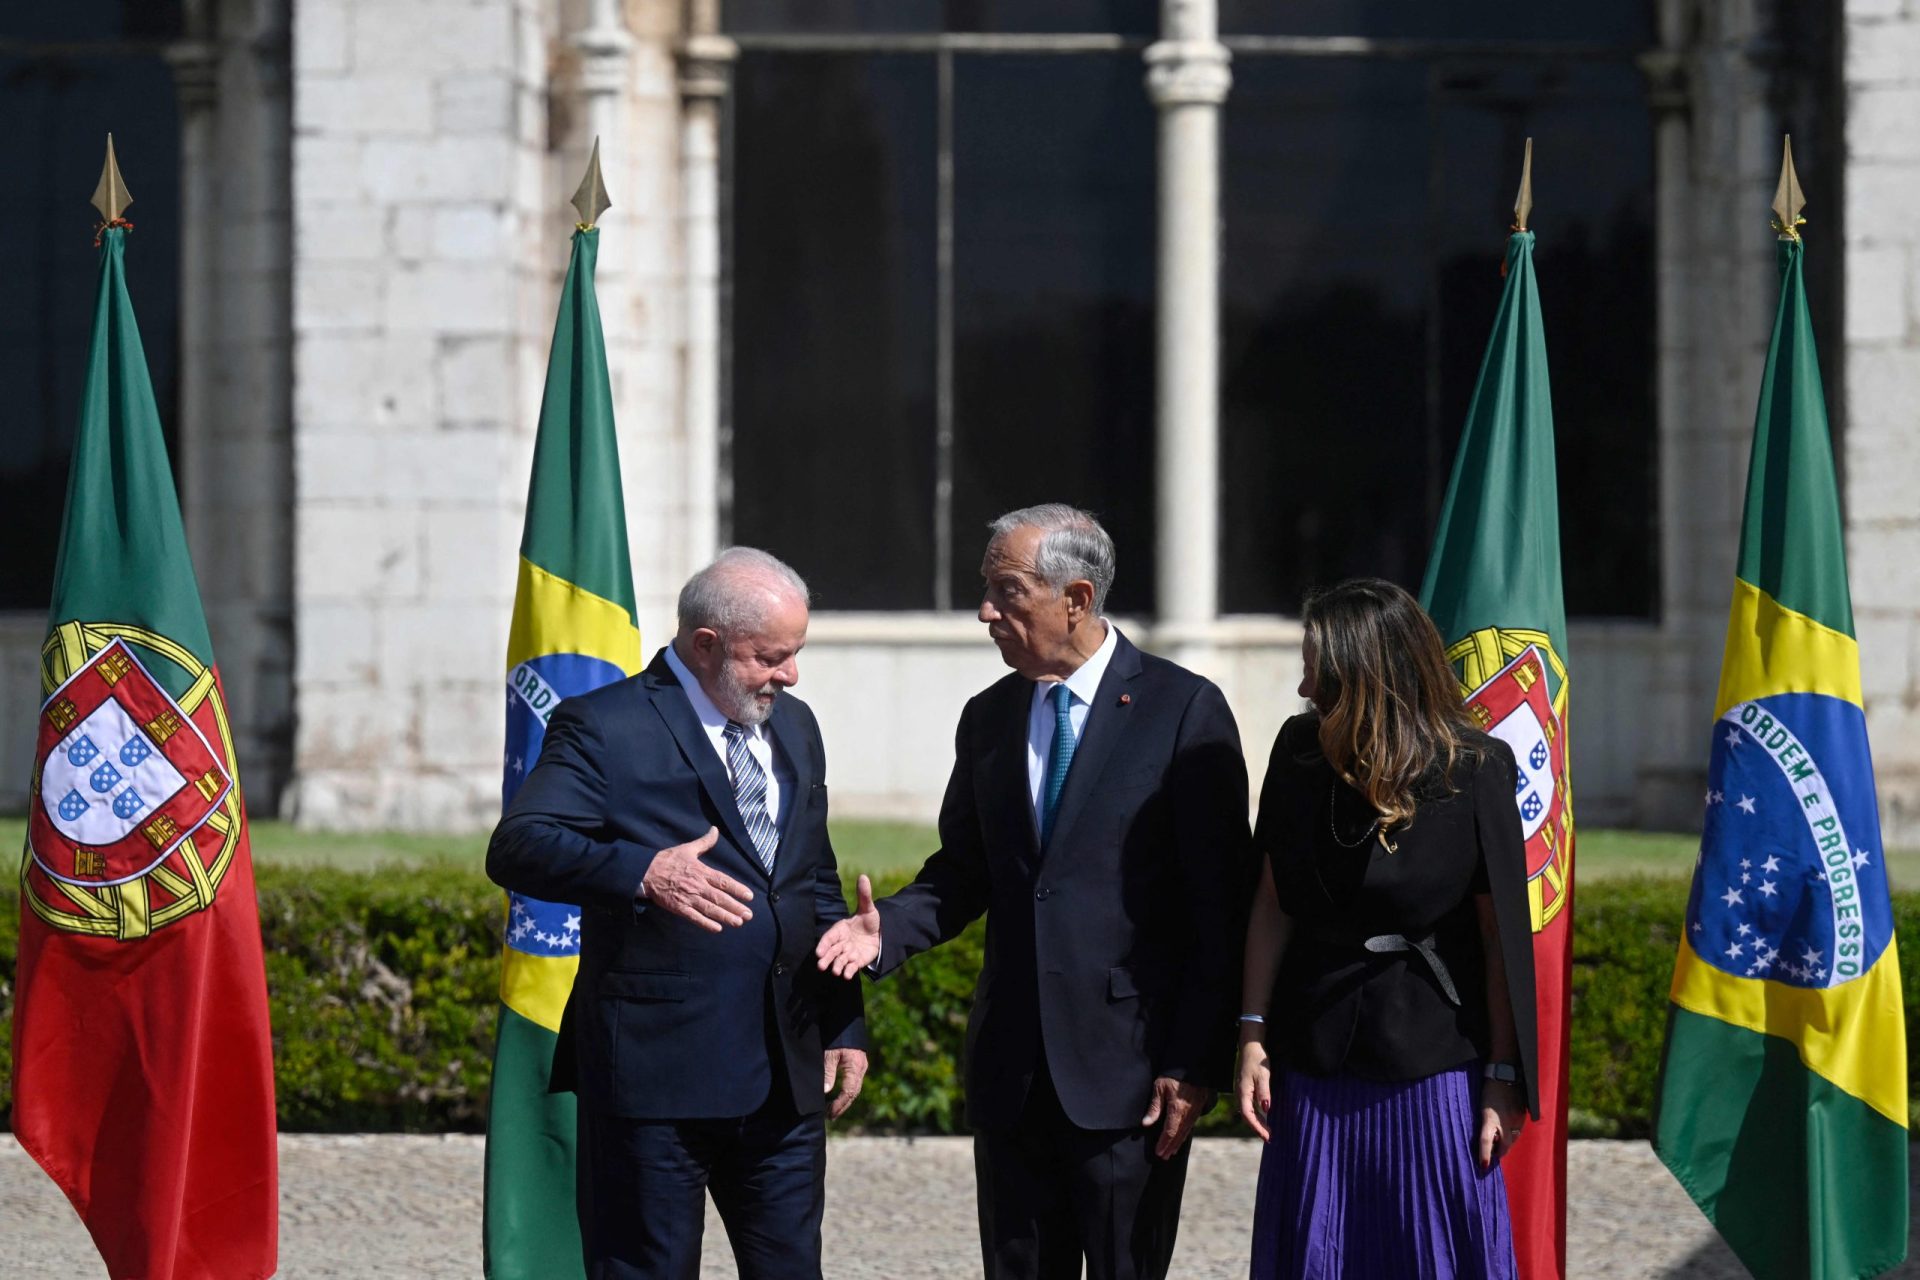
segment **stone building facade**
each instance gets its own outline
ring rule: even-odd
[[[321,828],[474,829],[497,814],[504,647],[532,437],[571,216],[566,204],[596,136],[615,206],[602,220],[599,295],[608,340],[641,627],[650,648],[670,634],[676,586],[737,530],[736,481],[750,463],[732,411],[741,364],[735,267],[744,261],[732,179],[742,61],[758,52],[926,55],[938,93],[950,94],[956,56],[1094,53],[1132,61],[1152,159],[1154,289],[1151,526],[1132,563],[1153,562],[1152,602],[1121,617],[1133,638],[1215,675],[1239,713],[1255,775],[1279,722],[1295,708],[1298,626],[1284,611],[1224,611],[1222,523],[1249,477],[1221,461],[1221,259],[1233,273],[1234,217],[1221,218],[1221,129],[1261,57],[1412,59],[1446,44],[1334,34],[1236,34],[1231,2],[1164,0],[1147,31],[1018,33],[981,21],[872,37],[869,5],[824,5],[847,19],[832,35],[736,21],[720,0],[188,0],[165,48],[181,118],[178,461],[189,528],[255,809]],[[1651,503],[1643,616],[1573,620],[1573,771],[1582,821],[1685,829],[1697,823],[1756,388],[1775,296],[1773,246],[1764,226],[1784,128],[1798,124],[1812,251],[1829,262],[1815,295],[1841,470],[1869,719],[1889,842],[1920,843],[1920,220],[1920,0],[1848,0],[1841,6],[1657,0],[1630,60],[1643,88],[1652,178]],[[937,807],[961,700],[1001,671],[961,595],[939,584],[929,598],[817,611],[799,689],[818,708],[831,753],[837,813],[929,819]],[[26,776],[40,616],[28,609],[0,617],[0,772]],[[943,584],[979,553],[964,530],[934,537]],[[953,225],[943,212],[930,240],[942,299],[953,289]],[[799,492],[790,500],[820,524],[862,518]],[[943,388],[956,355],[944,322],[928,346]],[[945,460],[957,409],[938,396],[935,458]],[[1582,394],[1577,361],[1554,368],[1561,405]],[[952,503],[952,475],[940,469],[930,502]],[[952,185],[944,140],[936,181]],[[137,193],[139,157],[122,155]]]

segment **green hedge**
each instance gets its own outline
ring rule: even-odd
[[[374,875],[319,869],[261,868],[258,887],[273,1019],[280,1123],[288,1131],[477,1131],[483,1127],[495,1012],[501,894],[471,872],[455,869],[405,870]],[[1573,983],[1572,1124],[1576,1135],[1629,1137],[1646,1135],[1666,1014],[1666,993],[1686,895],[1685,883],[1667,880],[1601,881],[1579,890]],[[953,944],[918,958],[886,982],[868,985],[867,1008],[877,1062],[852,1119],[874,1130],[952,1132],[961,1128],[962,1102],[958,1060],[984,931],[978,923]],[[9,1040],[17,934],[17,900],[10,889],[0,893],[0,1122],[10,1114],[12,1072]],[[1910,1042],[1920,1033],[1920,964],[1908,963],[1903,976]],[[1896,928],[1906,938],[1920,937],[1920,893],[1895,898]],[[1235,1127],[1223,1104],[1202,1125],[1224,1133]],[[882,894],[900,881],[892,876],[878,885]]]

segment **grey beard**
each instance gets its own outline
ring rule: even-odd
[[[755,726],[767,721],[776,703],[761,705],[755,698],[762,693],[778,694],[778,687],[770,682],[756,689],[735,678],[724,662],[717,673],[722,697],[719,709],[732,720],[745,726]]]

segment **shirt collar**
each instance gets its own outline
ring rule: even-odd
[[[1090,707],[1117,646],[1118,629],[1111,621],[1103,617],[1101,621],[1106,626],[1106,635],[1098,650],[1064,680],[1074,699]],[[1053,682],[1037,682],[1036,697],[1045,697],[1050,693]]]
[[[666,661],[686,693],[693,710],[704,727],[711,733],[723,733],[730,719],[716,706],[697,678],[684,663],[670,642],[665,649]],[[749,735],[757,738],[763,735],[764,725],[743,725]]]

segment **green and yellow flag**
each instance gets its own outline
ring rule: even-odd
[[[593,282],[599,231],[584,223],[576,233],[559,307],[537,435],[507,658],[507,722],[503,801],[509,804],[539,755],[548,716],[561,700],[637,673],[641,658],[605,348]],[[574,1195],[576,1112],[574,1095],[547,1092],[559,1024],[579,964],[579,908],[510,894],[486,1153],[484,1251],[490,1280],[559,1280],[584,1273]]]
[[[1759,399],[1737,571],[1713,726],[1703,837],[1670,993],[1669,1023],[1655,1114],[1654,1148],[1745,1265],[1761,1280],[1875,1276],[1902,1261],[1908,1234],[1908,1078],[1900,981],[1853,626],[1832,449],[1804,284],[1796,185],[1779,221],[1781,293]]]

